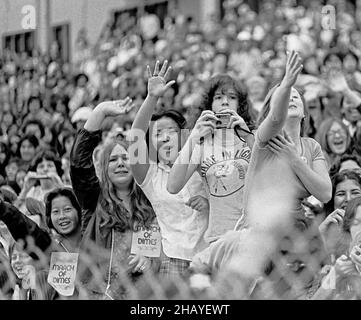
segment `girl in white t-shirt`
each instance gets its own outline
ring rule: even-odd
[[[161,260],[160,273],[162,277],[178,276],[188,269],[189,263],[196,253],[205,248],[204,233],[207,227],[208,219],[208,203],[201,179],[196,172],[176,195],[170,194],[166,189],[169,173],[181,147],[182,130],[186,122],[183,116],[177,111],[170,109],[160,114],[153,115],[158,100],[175,81],[166,82],[172,67],[167,68],[166,60],[160,70],[159,61],[157,61],[152,75],[148,65],[148,94],[134,120],[130,134],[130,138],[133,142],[129,149],[130,164],[134,178],[151,203],[157,217],[161,232],[163,255]]]

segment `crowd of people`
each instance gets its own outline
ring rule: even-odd
[[[39,51],[16,53],[4,50],[0,62],[0,299],[26,300],[83,299],[361,299],[361,132],[361,6],[347,1],[329,1],[326,5],[333,6],[335,26],[326,22],[322,1],[261,1],[258,14],[241,0],[223,1],[223,16],[212,15],[202,26],[173,7],[162,21],[154,14],[133,15],[126,12],[108,21],[95,44],[90,44],[85,29],[76,38],[73,61],[62,61],[59,45],[54,43],[46,55]]]

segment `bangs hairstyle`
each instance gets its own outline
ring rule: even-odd
[[[114,228],[122,232],[129,229],[135,230],[138,225],[142,226],[149,227],[155,218],[155,214],[151,205],[141,189],[135,182],[133,178],[129,188],[130,206],[131,212],[128,212],[122,204],[122,200],[117,196],[116,187],[111,181],[108,175],[109,160],[112,151],[116,145],[122,145],[127,151],[129,145],[123,135],[117,135],[104,145],[101,148],[99,156],[99,179],[101,187],[101,194],[97,205],[97,209],[100,215],[101,219],[100,227],[108,229]]]
[[[57,198],[61,196],[65,197],[69,199],[72,205],[76,210],[78,215],[79,223],[81,223],[81,208],[79,203],[72,189],[70,188],[58,188],[48,193],[45,198],[45,211],[46,223],[49,228],[54,229],[55,229],[53,225],[51,220],[52,202],[55,198]]]
[[[351,143],[351,138],[348,130],[346,126],[339,118],[333,117],[329,117],[322,121],[316,135],[315,139],[319,142],[321,147],[327,154],[331,154],[332,152],[328,143],[327,139],[327,135],[330,129],[334,122],[338,123],[342,128],[344,130],[347,137],[346,148],[346,152],[349,148]]]
[[[44,151],[43,151],[35,157],[32,163],[30,170],[36,172],[37,167],[43,160],[52,161],[54,164],[55,165],[58,176],[61,177],[63,174],[61,159],[52,151],[50,150],[46,150]]]
[[[264,100],[263,106],[258,116],[257,123],[257,128],[258,128],[268,115],[270,111],[271,105],[271,99],[275,91],[280,84],[280,82],[270,89]],[[301,125],[300,134],[301,136],[305,136],[307,134],[309,127],[309,113],[307,104],[304,97],[304,92],[301,88],[297,87],[291,87],[293,88],[299,93],[304,109],[304,117],[301,121]]]
[[[355,172],[351,170],[344,170],[340,172],[331,177],[332,185],[332,195],[331,200],[327,203],[324,205],[326,216],[327,216],[331,213],[336,209],[334,206],[334,199],[337,186],[342,182],[346,181],[347,180],[352,180],[356,182],[359,186],[361,189],[361,177]]]
[[[198,110],[196,110],[190,122],[192,128],[200,115],[204,110],[212,110],[212,105],[213,101],[216,91],[220,89],[222,93],[231,88],[235,90],[237,96],[238,102],[237,114],[241,116],[251,131],[255,128],[254,120],[250,112],[250,103],[247,92],[246,88],[238,81],[232,77],[227,74],[220,74],[222,75],[217,75],[211,78],[209,82],[202,95],[202,98]]]
[[[151,122],[154,122],[160,119],[165,118],[169,118],[173,120],[176,123],[180,130],[181,130],[187,127],[186,126],[187,122],[185,118],[181,113],[174,109],[171,109],[164,111],[154,114],[151,118]],[[157,150],[154,149],[154,147],[151,142],[150,137],[150,132],[151,128],[150,126],[146,134],[146,143],[148,148],[148,152],[149,156],[153,155],[157,155]],[[158,162],[158,156],[157,158],[156,156],[157,160]]]

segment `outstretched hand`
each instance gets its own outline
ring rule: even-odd
[[[126,97],[125,99],[121,100],[110,101],[102,102],[100,105],[101,108],[105,117],[116,117],[120,115],[124,114],[128,112],[134,107],[134,103],[130,97]]]
[[[301,59],[297,52],[293,50],[292,49],[291,53],[287,53],[287,57],[286,68],[285,74],[283,78],[282,83],[284,86],[291,87],[296,83],[297,79],[297,78],[303,67],[301,63]]]
[[[170,65],[167,69],[168,64],[168,60],[165,60],[162,67],[160,71],[159,70],[160,61],[157,61],[156,64],[152,75],[151,70],[149,65],[147,66],[148,76],[148,93],[150,96],[159,97],[163,96],[166,91],[177,81],[173,80],[172,80],[167,83],[167,80],[170,74],[172,68]]]

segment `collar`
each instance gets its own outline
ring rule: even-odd
[[[170,172],[171,168],[168,164],[165,163],[160,161],[158,164],[158,167],[162,170],[168,173]]]

